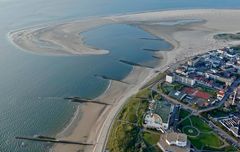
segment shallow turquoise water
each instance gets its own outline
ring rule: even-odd
[[[127,75],[132,67],[118,62],[119,59],[123,59],[150,64],[154,64],[155,60],[152,60],[151,53],[142,51],[142,48],[148,47],[165,48],[165,42],[144,41],[137,38],[141,36],[153,37],[139,29],[125,25],[114,25],[106,26],[84,33],[86,37],[86,43],[102,48],[111,50],[110,55],[75,57],[60,57],[40,56],[23,52],[12,46],[8,41],[6,36],[9,31],[28,26],[50,22],[55,22],[80,18],[85,18],[88,16],[97,16],[140,11],[170,9],[201,8],[239,8],[240,1],[236,0],[203,0],[199,1],[189,0],[121,0],[97,0],[93,1],[85,0],[27,0],[23,1],[19,0],[0,0],[0,77],[0,152],[41,152],[46,150],[47,145],[26,142],[26,146],[22,147],[20,142],[18,142],[13,138],[18,135],[29,136],[36,134],[43,134],[54,135],[62,129],[74,112],[75,106],[61,99],[66,96],[74,96],[95,97],[104,91],[109,82],[94,77],[94,74],[104,74],[115,78],[120,79]],[[100,35],[105,34],[104,40]],[[118,37],[114,36],[113,34],[121,35]],[[111,39],[112,43],[106,43]]]

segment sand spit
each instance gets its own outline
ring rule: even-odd
[[[51,25],[43,27],[37,27],[10,32],[8,36],[11,42],[21,49],[28,52],[35,53],[41,55],[53,55],[57,56],[64,55],[64,56],[69,55],[97,55],[106,54],[110,52],[107,50],[103,50],[96,48],[91,47],[93,46],[88,46],[84,44],[84,38],[79,33],[89,30],[93,27],[111,23],[112,21],[109,19],[97,19],[95,20],[88,20],[76,22],[72,22],[63,24],[55,25]]]
[[[137,26],[152,34],[160,37],[171,43],[175,47],[170,51],[158,52],[154,55],[163,58],[160,65],[154,69],[148,69],[139,67],[135,67],[134,70],[123,81],[132,84],[130,85],[113,81],[106,92],[98,98],[102,101],[113,105],[107,106],[87,103],[80,110],[82,115],[72,123],[72,126],[65,130],[65,134],[63,133],[59,134],[59,137],[76,141],[96,143],[96,145],[87,147],[68,145],[57,145],[53,147],[52,151],[61,152],[68,152],[87,151],[101,152],[105,146],[108,133],[114,119],[119,110],[129,97],[134,94],[148,81],[152,78],[157,75],[155,71],[162,71],[168,67],[168,66],[188,57],[206,52],[212,49],[216,49],[231,45],[232,42],[226,41],[218,41],[212,38],[217,33],[230,32],[234,33],[240,31],[240,20],[238,20],[240,14],[240,10],[197,9],[198,10],[181,10],[143,13],[128,15],[106,17],[87,21],[79,21],[67,23],[43,29],[27,29],[23,31],[13,32],[10,37],[14,43],[20,47],[33,52],[51,54],[62,54],[76,54],[80,55],[85,54],[96,54],[96,50],[91,49],[87,51],[88,46],[85,46],[81,37],[75,34],[91,29],[91,28],[107,24],[116,23],[124,23]],[[184,25],[162,25],[158,23],[169,21],[182,20],[185,19],[195,19],[204,20],[204,22]],[[43,53],[38,43],[39,39],[47,43],[51,46],[49,50]],[[59,52],[51,48],[54,46],[62,48],[74,48],[69,52],[63,49]],[[85,49],[78,51],[81,47]],[[73,45],[71,41],[76,42]],[[101,51],[97,50],[99,55]]]

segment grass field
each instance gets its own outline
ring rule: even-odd
[[[179,114],[180,118],[184,118],[190,115],[192,113],[186,110],[182,109],[181,109]]]
[[[212,131],[212,128],[209,127],[207,123],[206,123],[200,118],[196,116],[191,116],[190,118],[193,126],[197,128],[200,132],[208,132]]]
[[[148,132],[143,132],[143,138],[146,143],[150,145],[154,145],[158,143],[156,142],[158,142],[160,138],[160,134]]]
[[[198,149],[201,150],[207,148],[217,149],[223,145],[224,145],[224,142],[214,133],[213,132],[212,128],[210,128],[208,124],[201,119],[200,117],[191,115],[190,117],[186,118],[189,114],[188,111],[183,110],[183,111],[181,110],[180,114],[180,118],[182,119],[187,118],[179,124],[178,127],[180,130],[188,135],[188,138],[193,146]]]
[[[194,136],[198,136],[199,131],[197,129],[190,126],[187,126],[182,129],[184,133],[192,137]]]
[[[239,152],[239,150],[238,150],[232,146],[226,146],[228,147],[221,148],[215,149],[217,148],[206,147],[204,148],[205,150],[215,152],[213,151],[220,152]]]
[[[218,136],[213,133],[202,133],[197,137],[189,137],[190,140],[193,145],[198,149],[204,148],[205,146],[215,148],[222,146],[224,144],[223,141],[220,140]]]
[[[191,123],[189,118],[187,119],[186,119],[179,124],[180,128],[183,128],[185,126],[191,126]]]

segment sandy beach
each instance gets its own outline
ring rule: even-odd
[[[86,31],[94,27],[100,26],[113,23],[120,23],[133,25],[137,26],[154,35],[164,39],[169,42],[174,46],[171,51],[157,52],[156,55],[162,57],[161,63],[154,69],[148,69],[140,67],[134,67],[133,71],[123,80],[131,85],[124,83],[113,81],[105,93],[97,98],[101,101],[111,104],[107,106],[87,103],[82,106],[76,114],[72,123],[62,132],[57,136],[60,138],[84,142],[94,143],[96,145],[83,147],[70,145],[55,145],[51,151],[60,152],[64,152],[91,151],[98,152],[102,151],[105,146],[108,133],[112,123],[116,115],[129,97],[136,93],[144,84],[157,75],[156,71],[163,71],[170,65],[185,58],[212,50],[239,43],[228,41],[218,41],[212,38],[216,33],[233,32],[239,32],[240,19],[239,21],[240,10],[197,9],[199,10],[185,10],[167,11],[143,13],[104,17],[92,20],[78,21],[40,28],[32,28],[13,32],[8,36],[16,45],[25,50],[31,50],[33,53],[53,55],[84,55],[88,54],[95,55],[108,53],[108,51],[96,49],[84,45],[84,41],[79,33]],[[199,23],[166,25],[162,24],[164,22],[172,22],[185,19],[198,19],[204,21]],[[43,51],[41,42],[48,48]]]

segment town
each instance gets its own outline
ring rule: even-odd
[[[161,135],[157,145],[162,151],[169,151],[180,152],[212,150],[217,147],[224,151],[234,151],[226,145],[233,145],[236,149],[240,148],[239,140],[240,134],[240,115],[239,111],[240,107],[240,53],[238,49],[228,47],[222,49],[214,50],[187,59],[183,61],[176,66],[168,67],[168,69],[165,73],[165,77],[161,79],[151,87],[152,94],[158,94],[157,98],[149,99],[148,109],[144,116],[144,121],[143,126],[148,129],[153,129],[161,132]]]

